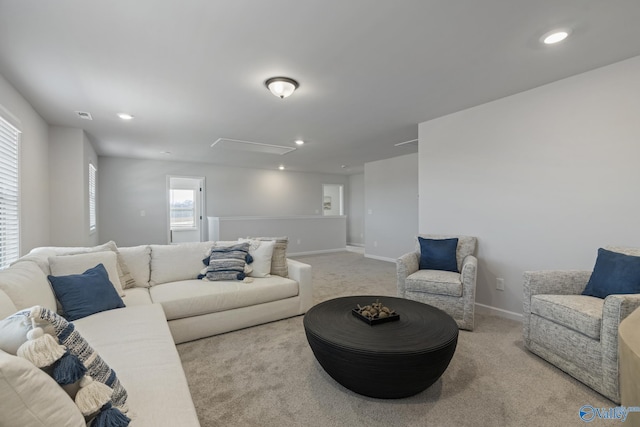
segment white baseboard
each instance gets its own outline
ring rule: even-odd
[[[360,247],[364,248],[365,246],[365,245],[361,243],[357,243],[347,242],[347,246],[351,246]]]
[[[314,251],[299,252],[291,253],[287,253],[287,257],[298,256],[312,255],[329,253],[342,252],[346,251],[346,248],[337,248],[335,249],[318,250]]]
[[[384,261],[391,262],[395,264],[396,260],[395,258],[382,257],[380,256],[368,254],[365,253],[364,256],[365,258],[369,258]]]
[[[475,302],[475,309],[477,313],[484,314],[493,315],[513,320],[522,322],[523,318],[522,313],[518,313],[486,305]]]

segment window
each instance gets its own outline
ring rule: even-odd
[[[96,169],[93,164],[89,163],[89,228],[90,232],[95,232],[97,228],[96,211]]]
[[[0,116],[0,269],[8,267],[11,263],[19,258],[19,244],[20,240],[19,225],[19,202],[18,145],[20,132]]]
[[[170,226],[173,231],[175,229],[196,228],[196,205],[195,200],[196,194],[194,189],[170,189]]]

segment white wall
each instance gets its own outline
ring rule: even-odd
[[[393,261],[405,253],[414,250],[415,242],[415,237],[418,231],[418,154],[414,153],[393,158],[365,164],[364,182],[365,192],[365,233],[366,237],[365,254],[369,257]]]
[[[522,313],[522,273],[526,270],[549,269],[592,269],[598,247],[610,244],[640,247],[640,230],[638,226],[640,169],[638,162],[640,158],[640,56],[537,88],[532,90],[420,124],[419,129],[419,152],[420,232],[476,235],[479,239],[478,256],[479,260],[477,302],[516,313]],[[505,291],[495,291],[496,276],[505,279]]]
[[[364,246],[365,238],[364,229],[364,216],[365,210],[364,193],[364,173],[360,174],[350,175],[348,185],[346,192],[347,238],[347,244],[351,245]]]
[[[56,126],[51,126],[49,131],[50,145],[49,155],[51,168],[50,173],[50,181],[51,199],[50,204],[51,244],[58,246],[90,246],[98,243],[98,233],[89,234],[88,177],[88,165],[90,160],[99,169],[97,162],[97,156],[91,144],[82,129]],[[102,225],[98,221],[98,229]]]
[[[35,247],[49,245],[50,230],[49,221],[49,170],[48,125],[22,96],[0,74],[0,114],[15,126],[21,130],[20,145],[20,193],[21,213],[20,217],[21,227],[21,254],[25,254]]]
[[[142,160],[107,157],[100,157],[98,173],[99,231],[100,241],[113,240],[119,245],[125,246],[149,243],[167,243],[167,200],[166,175],[185,176],[204,176],[206,192],[206,216],[228,217],[233,216],[277,216],[320,215],[322,211],[322,184],[347,184],[348,178],[342,175],[318,174],[238,168],[198,163]],[[146,216],[140,216],[142,210]]]

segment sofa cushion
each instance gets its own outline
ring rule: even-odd
[[[582,294],[601,298],[605,298],[609,295],[614,294],[636,294],[640,293],[640,256],[632,256],[599,248],[597,257],[593,272]]]
[[[406,278],[406,290],[412,292],[420,292],[450,296],[461,297],[463,287],[460,274],[454,272],[439,270],[419,270]]]
[[[107,250],[102,252],[86,253],[71,255],[60,255],[49,258],[49,263],[52,276],[63,276],[76,274],[80,274],[102,263],[108,274],[109,280],[112,284],[120,296],[124,295],[117,268],[117,255],[113,252]]]
[[[151,287],[150,292],[153,302],[162,304],[165,313],[168,320],[190,317],[264,303],[296,296],[298,295],[298,282],[275,275],[267,278],[255,278],[251,284],[240,281],[223,281],[209,282],[198,280],[190,280],[167,283]]]
[[[149,288],[141,287],[133,287],[125,290],[125,295],[122,299],[126,307],[137,305],[147,305],[153,303],[150,296],[149,292]]]
[[[9,296],[4,291],[0,290],[0,318],[4,318],[19,310],[18,309],[13,302]]]
[[[66,317],[70,322],[102,311],[125,307],[123,301],[118,294],[113,285],[109,280],[108,274],[103,264],[99,264],[95,267],[91,268],[80,274],[76,274],[64,276],[55,276],[49,275],[48,278],[54,289],[56,297],[60,302]]]
[[[178,354],[161,306],[157,304],[145,304],[100,313],[74,322],[78,331],[82,334],[117,373],[128,392],[127,404],[131,410],[126,414],[132,419],[131,427],[184,426],[199,426],[198,421],[180,359]]]
[[[150,272],[151,250],[150,245],[139,245],[141,246],[127,247],[120,247],[119,252],[129,268],[130,273],[135,282],[135,287],[149,287]]]
[[[433,239],[423,238],[418,236],[418,240],[420,244],[420,251],[419,268],[426,270],[439,270],[459,273],[457,264],[456,253],[458,242],[458,238],[444,239]]]
[[[587,336],[596,340],[600,340],[600,335],[604,300],[599,298],[581,295],[550,295],[543,294],[531,296],[531,313],[535,314],[555,323],[579,332]]]
[[[150,285],[153,286],[164,283],[192,279],[196,279],[203,267],[203,260],[207,255],[208,250],[214,245],[214,242],[198,242],[194,243],[185,243],[173,245],[151,245],[151,266]]]
[[[0,399],[2,410],[0,425],[7,426],[36,427],[49,427],[53,426],[68,427],[86,427],[85,420],[75,403],[63,389],[47,374],[25,359],[11,355],[0,350]]]
[[[54,310],[56,309],[56,301],[50,285],[45,275],[41,269],[36,263],[29,261],[19,261],[8,268],[0,271],[0,289],[9,296],[16,308],[13,312],[36,305],[40,305],[48,308]]]

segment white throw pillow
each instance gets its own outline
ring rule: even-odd
[[[64,390],[46,373],[25,359],[8,354],[0,349],[0,401],[2,406],[1,425],[12,426],[47,427],[53,426],[68,427],[86,427],[85,419],[74,402]]]
[[[250,239],[254,239],[264,241],[275,241],[275,245],[272,257],[271,270],[271,274],[280,276],[286,278],[288,277],[288,267],[286,255],[287,254],[288,238],[286,237],[247,237]]]
[[[45,275],[36,262],[26,261],[18,261],[8,268],[4,270],[0,271],[0,290],[4,291],[11,299],[18,310],[31,307],[35,305],[40,305],[53,310],[56,310],[56,300],[52,289]]]
[[[120,296],[124,296],[124,294],[119,277],[117,265],[117,256],[115,252],[109,251],[96,252],[70,255],[55,256],[48,259],[52,276],[63,276],[75,274],[82,274],[87,270],[96,266],[102,263],[107,271],[110,281]]]
[[[215,242],[197,242],[195,243],[185,243],[173,245],[151,245],[151,264],[150,285],[153,286],[164,283],[183,280],[196,279],[204,265],[202,261],[207,256],[207,252]]]
[[[129,268],[127,264],[124,259],[120,253],[118,248],[114,241],[109,241],[107,243],[90,248],[85,252],[93,252],[112,251],[116,253],[117,257],[117,265],[120,282],[123,289],[134,287],[136,285],[135,281],[130,273]]]
[[[139,245],[141,246],[127,247],[120,247],[119,252],[129,268],[130,273],[135,282],[135,287],[149,287],[150,272],[151,250],[150,245]]]
[[[249,253],[254,261],[250,264],[253,269],[249,276],[258,278],[263,277],[270,277],[272,257],[276,241],[264,241],[253,239],[244,239],[240,238],[238,242],[247,242],[250,244],[249,249]]]

